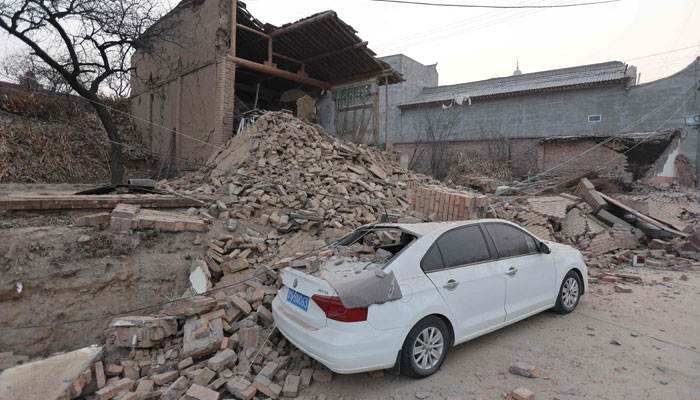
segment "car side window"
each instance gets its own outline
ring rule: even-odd
[[[447,268],[489,260],[491,257],[489,251],[482,233],[478,226],[469,226],[461,228],[455,229],[442,235],[437,241],[443,257],[444,263]]]
[[[533,238],[517,228],[504,224],[485,224],[486,228],[492,238],[500,257],[510,257],[530,254],[538,252],[537,244]]]
[[[434,243],[428,251],[424,257],[421,262],[421,267],[425,273],[431,272],[431,271],[443,269],[444,265],[441,253],[437,243]]]

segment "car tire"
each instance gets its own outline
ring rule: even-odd
[[[435,316],[428,316],[417,323],[411,330],[407,336],[403,345],[401,353],[401,371],[411,378],[421,379],[427,377],[435,373],[440,367],[443,362],[451,342],[449,330],[443,320]]]
[[[561,285],[554,310],[561,314],[567,314],[573,311],[579,302],[582,291],[582,283],[580,277],[575,271],[570,270],[564,278]]]

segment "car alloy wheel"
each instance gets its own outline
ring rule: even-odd
[[[408,334],[405,340],[400,353],[400,370],[409,377],[421,379],[429,376],[435,373],[441,367],[452,341],[449,329],[443,320],[436,316],[432,315],[424,318],[416,323]]]
[[[438,328],[430,326],[424,329],[416,338],[413,345],[413,359],[416,366],[421,369],[427,371],[433,368],[441,359],[444,348],[444,337]]]
[[[577,280],[573,277],[569,277],[564,283],[562,287],[562,294],[561,292],[562,300],[562,304],[568,309],[573,308],[577,301],[579,296],[579,286]]]
[[[565,314],[569,313],[575,309],[583,292],[583,288],[581,280],[577,272],[571,269],[566,275],[563,280],[554,309],[557,312],[561,314]]]

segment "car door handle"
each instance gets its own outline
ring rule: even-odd
[[[458,282],[453,279],[451,279],[442,287],[448,290],[454,290],[459,284]]]
[[[516,268],[512,267],[510,267],[506,272],[507,275],[512,276],[517,275],[515,274],[519,271]]]

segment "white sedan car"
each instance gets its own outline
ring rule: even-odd
[[[355,257],[351,265],[361,264],[362,269],[373,268],[393,274],[400,287],[400,298],[376,303],[365,307],[346,308],[334,287],[320,273],[308,274],[306,269],[287,267],[280,271],[278,281],[279,291],[271,306],[277,326],[287,339],[304,352],[337,373],[355,373],[380,369],[393,368],[415,378],[427,377],[439,369],[449,348],[549,309],[562,313],[572,312],[587,287],[587,268],[580,252],[569,246],[541,240],[520,226],[504,220],[487,219],[472,221],[406,224],[378,224],[361,227],[329,247],[346,249],[358,243],[365,249],[388,255],[385,262],[358,263],[363,257]]]

